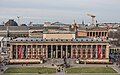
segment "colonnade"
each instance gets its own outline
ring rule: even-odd
[[[11,49],[10,58],[13,59],[40,59],[41,57],[46,58],[65,58],[63,57],[68,58],[74,58],[89,59],[100,59],[109,58],[109,51],[107,46],[105,45],[11,45]]]
[[[108,33],[106,32],[87,32],[87,36],[94,37],[104,37],[104,38],[108,37]]]

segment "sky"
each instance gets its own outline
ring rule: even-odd
[[[119,23],[120,21],[120,0],[0,0],[0,23],[8,21],[10,19],[14,19],[17,23],[18,21],[17,15],[18,16],[20,17],[20,23],[26,23],[26,24],[30,22],[30,21],[34,23],[39,23],[50,22],[54,22],[58,21],[64,23],[72,23],[74,19],[78,23],[82,23],[83,20],[86,23],[90,22],[91,24],[91,20],[92,20],[90,16],[87,16],[88,13],[96,16],[95,19],[96,20],[100,23],[108,22]]]

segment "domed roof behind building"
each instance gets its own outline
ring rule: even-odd
[[[64,23],[59,22],[56,22],[52,23],[52,25],[64,25]]]
[[[21,26],[28,26],[25,24],[21,24]]]
[[[18,24],[13,20],[15,19],[8,19],[10,20],[6,22],[5,25],[6,26],[18,26]]]

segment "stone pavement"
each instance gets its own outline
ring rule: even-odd
[[[118,72],[119,75],[120,73],[120,67],[116,66],[112,66],[113,69]]]
[[[4,66],[1,68],[5,71],[8,67]],[[0,75],[3,74],[3,70],[2,73],[0,70]]]

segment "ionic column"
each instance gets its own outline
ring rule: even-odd
[[[21,47],[21,59],[22,59],[24,54],[23,53],[23,49],[24,51],[23,46],[22,44]]]
[[[48,58],[48,47],[47,46],[49,45],[45,45],[45,47],[44,51],[46,51],[46,56],[44,57]]]
[[[83,51],[82,44],[80,48],[81,58],[83,58]]]
[[[92,44],[90,49],[91,53],[91,58],[94,58],[92,57],[93,55],[93,51],[92,47],[93,49],[92,45],[93,46]]]
[[[58,45],[56,45],[56,58],[58,58]]]
[[[96,50],[95,48],[96,52],[96,57],[94,58],[98,58],[98,48],[96,44]]]
[[[97,33],[95,31],[95,37],[97,37]]]
[[[102,32],[103,34],[104,39],[105,37],[105,36],[104,32]]]
[[[74,58],[77,58],[77,45],[75,45],[75,50],[76,54],[75,55],[76,57]]]
[[[11,47],[10,52],[10,59],[14,58],[13,57],[13,53],[14,55],[13,50],[13,45],[10,45],[10,49]]]
[[[99,37],[101,37],[101,32],[99,32]]]
[[[68,45],[66,45],[66,59],[68,56]]]
[[[109,58],[109,43],[108,45],[107,43],[106,48],[105,58]]]
[[[36,52],[36,57],[35,58],[37,59],[38,52],[37,49],[37,44],[35,48]]]
[[[106,32],[106,37],[108,37],[108,32]]]
[[[104,35],[106,39],[106,32],[104,32]]]
[[[43,45],[41,45],[41,52],[40,57],[43,57]]]
[[[63,45],[61,45],[61,58],[63,58]]]
[[[100,32],[102,33],[102,37],[104,37],[104,32]]]
[[[78,56],[78,45],[76,45],[76,59]]]
[[[27,45],[27,59],[30,54],[29,53],[30,49],[29,51],[29,45]]]
[[[33,46],[33,52],[32,50],[33,54],[32,53],[34,59],[35,54],[35,48]]]
[[[33,45],[31,45],[31,59],[33,56]]]
[[[103,55],[102,57],[103,53],[103,45],[101,45],[101,49],[100,52],[101,54],[100,55],[102,59]]]
[[[89,46],[85,45],[85,55],[87,59],[88,55],[88,53],[87,55],[88,51],[88,47]]]
[[[19,45],[16,45],[16,59],[18,59],[18,47],[17,46]]]
[[[51,58],[53,58],[53,45],[51,45]]]
[[[94,33],[96,32],[92,32],[93,36],[94,37],[95,37]]]
[[[93,36],[93,31],[92,33],[92,38]]]
[[[71,44],[71,58],[74,58],[72,57],[73,55],[73,49]]]
[[[28,45],[26,45],[26,60],[28,56],[28,52],[27,54],[28,50]]]
[[[40,53],[40,49],[38,44],[37,46],[37,58],[39,59],[40,54],[38,53]]]
[[[99,38],[100,36],[99,31],[98,33]]]

